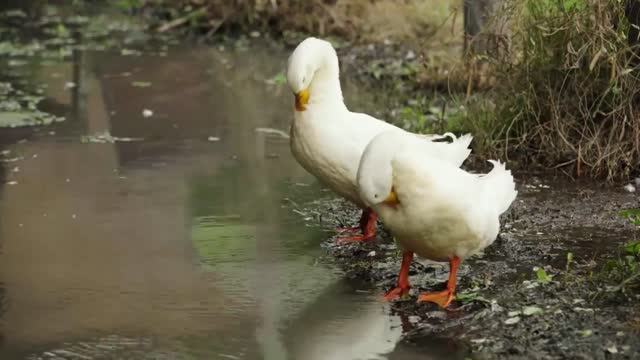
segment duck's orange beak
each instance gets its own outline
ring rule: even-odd
[[[396,207],[399,203],[397,196],[393,187],[392,188],[391,190],[385,199],[381,202],[389,206]]]
[[[309,95],[308,89],[304,89],[295,94],[295,109],[300,112],[305,111],[307,103],[308,103]]]

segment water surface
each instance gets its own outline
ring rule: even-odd
[[[396,345],[402,334],[401,318],[389,315],[377,292],[348,280],[324,256],[319,244],[329,235],[317,227],[308,227],[287,203],[309,201],[326,194],[290,155],[287,139],[276,132],[262,132],[259,127],[287,131],[293,102],[284,85],[268,81],[284,69],[287,55],[282,50],[257,46],[245,49],[185,46],[145,52],[140,56],[124,56],[119,52],[76,52],[69,62],[33,62],[25,73],[33,84],[46,84],[46,107],[67,120],[44,128],[2,130],[2,184],[0,194],[0,359],[89,359],[422,359],[440,348],[422,349]],[[358,97],[358,87],[347,85],[347,97]]]

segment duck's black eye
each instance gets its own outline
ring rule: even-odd
[[[374,198],[378,198],[378,194],[374,194]]]

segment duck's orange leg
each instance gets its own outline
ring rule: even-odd
[[[413,257],[413,252],[409,251],[404,251],[403,254],[401,266],[398,278],[397,286],[387,292],[384,296],[384,300],[390,300],[397,297],[401,297],[407,294],[411,287],[408,277],[410,265]]]
[[[374,238],[375,234],[376,226],[376,219],[377,217],[373,210],[367,207],[363,212],[359,222],[360,226],[354,229],[361,229],[362,234],[358,235],[350,235],[339,237],[338,241],[342,242],[357,241],[363,241],[368,240]],[[345,228],[343,232],[352,229],[350,228]]]
[[[457,269],[459,264],[460,260],[456,255],[449,260],[450,266],[450,272],[446,287],[446,289],[441,291],[435,292],[426,292],[420,293],[418,298],[418,302],[422,302],[427,301],[435,303],[444,308],[445,308],[450,304],[453,299],[455,294],[456,278]]]

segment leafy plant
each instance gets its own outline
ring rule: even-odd
[[[553,277],[552,275],[548,275],[545,270],[541,267],[537,267],[535,268],[536,278],[537,282],[542,283],[546,283],[551,282]]]
[[[626,219],[633,224],[637,226],[640,226],[640,209],[627,209],[623,210],[620,210],[618,214]]]
[[[496,15],[495,24],[509,23],[509,36],[490,33],[486,35],[497,39],[495,43],[497,50],[471,60],[487,65],[497,84],[477,105],[470,103],[468,126],[478,128],[485,134],[473,140],[491,154],[518,159],[560,169],[568,169],[579,176],[583,174],[610,179],[627,175],[640,165],[640,149],[631,135],[640,131],[637,101],[640,95],[640,74],[637,67],[638,54],[628,36],[632,26],[625,14],[625,1],[591,0],[506,0]],[[474,124],[478,117],[487,120],[480,126]],[[487,98],[494,104],[493,108],[485,106]],[[488,26],[488,31],[496,27]]]

